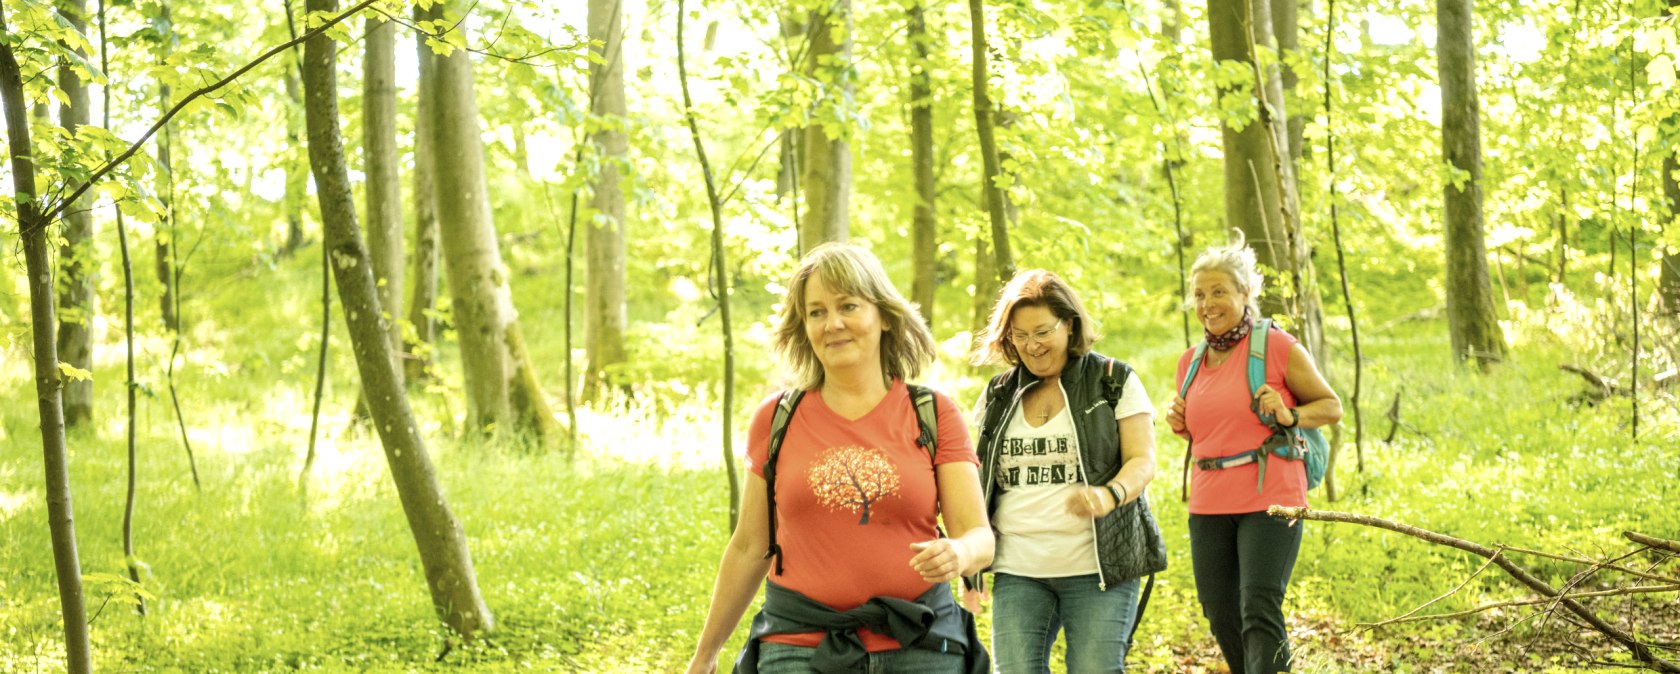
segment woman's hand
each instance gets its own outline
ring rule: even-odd
[[[1293,427],[1298,425],[1299,420],[1293,408],[1288,407],[1279,393],[1269,385],[1262,385],[1255,394],[1255,398],[1258,402],[1257,409],[1258,413],[1272,415],[1279,425],[1286,427]]]
[[[1187,432],[1185,421],[1185,400],[1175,393],[1167,406],[1165,417],[1170,429],[1176,434],[1182,435]]]
[[[1105,516],[1118,507],[1111,492],[1104,486],[1083,485],[1069,497],[1067,504],[1067,511],[1077,517],[1096,519]]]
[[[948,538],[940,538],[935,540],[913,543],[909,546],[917,553],[910,561],[910,566],[926,581],[932,583],[948,582],[958,577],[963,569],[968,566],[970,551],[962,541]]]

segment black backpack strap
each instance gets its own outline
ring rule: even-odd
[[[932,389],[917,385],[907,385],[910,397],[916,413],[919,430],[917,444],[927,450],[932,461],[935,457],[937,450],[937,403],[935,395]]]
[[[1118,410],[1118,404],[1122,396],[1124,388],[1132,371],[1129,366],[1110,357],[1105,357],[1106,361],[1102,382],[1105,399],[1113,409]],[[1114,376],[1117,364],[1120,372],[1118,376]]]
[[[775,573],[780,576],[783,572],[783,555],[776,538],[777,522],[775,492],[775,473],[781,447],[794,412],[804,394],[802,389],[789,389],[781,394],[772,416],[767,456],[763,469],[763,477],[766,483],[768,538],[768,546],[764,559],[775,559]]]

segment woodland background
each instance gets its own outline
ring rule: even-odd
[[[1670,1],[1103,0],[1051,1],[653,0],[298,3],[7,0],[0,12],[0,90],[8,139],[0,207],[7,245],[0,299],[0,671],[389,671],[452,670],[671,671],[688,660],[730,524],[747,419],[781,381],[768,345],[782,283],[804,248],[842,237],[869,246],[920,305],[943,348],[927,382],[966,402],[992,372],[964,364],[974,331],[1011,268],[1049,267],[1072,281],[1102,325],[1099,350],[1132,363],[1157,402],[1171,394],[1174,363],[1200,330],[1184,308],[1183,269],[1198,251],[1241,229],[1269,267],[1265,308],[1308,341],[1347,407],[1331,484],[1313,494],[1314,507],[1404,522],[1488,546],[1496,561],[1377,527],[1311,522],[1290,592],[1299,671],[1574,671],[1619,665],[1677,672],[1680,419],[1675,397],[1680,302],[1679,20]],[[1182,443],[1161,427],[1154,501],[1172,552],[1129,659],[1135,671],[1223,671],[1196,606],[1178,486]],[[1571,601],[1556,601],[1492,565],[1515,565]],[[1382,625],[1442,596],[1414,620]]]

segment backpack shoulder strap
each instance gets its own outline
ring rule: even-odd
[[[1111,357],[1105,357],[1105,367],[1102,382],[1105,400],[1109,403],[1111,407],[1117,410],[1119,401],[1123,394],[1124,388],[1131,374],[1131,367]],[[1119,365],[1119,375],[1115,376],[1116,366]]]
[[[1266,381],[1266,358],[1269,333],[1272,326],[1271,318],[1259,318],[1255,322],[1249,337],[1249,358],[1247,364],[1247,375],[1251,397]]]
[[[1189,389],[1198,371],[1205,354],[1207,347],[1206,341],[1200,343],[1195,347],[1184,378],[1180,385],[1179,392],[1179,397],[1187,399]]]
[[[927,387],[916,385],[907,385],[912,403],[916,413],[919,429],[918,444],[927,450],[931,460],[935,458],[937,451],[937,401],[933,390]]]
[[[781,394],[772,416],[767,455],[763,470],[763,475],[766,485],[768,537],[768,547],[764,558],[775,560],[775,571],[779,576],[783,571],[783,555],[776,538],[777,525],[775,491],[775,474],[780,450],[793,414],[805,392],[799,389],[788,389]]]

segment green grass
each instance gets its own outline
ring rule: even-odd
[[[375,439],[346,425],[356,390],[346,340],[338,332],[318,460],[307,498],[295,484],[306,449],[317,309],[306,293],[271,298],[266,288],[311,288],[316,271],[306,256],[198,295],[178,382],[205,488],[195,492],[166,397],[142,398],[135,542],[153,600],[144,619],[120,601],[121,583],[87,583],[96,663],[105,671],[670,671],[684,664],[705,615],[714,569],[726,538],[726,491],[719,453],[717,363],[704,354],[710,335],[636,367],[633,396],[581,411],[582,445],[574,456],[494,441],[461,441],[458,369],[444,348],[440,381],[413,396],[451,505],[467,531],[481,589],[499,625],[491,637],[436,660],[445,638],[428,605],[416,554]],[[1526,337],[1512,362],[1483,377],[1451,366],[1440,321],[1367,330],[1365,471],[1353,468],[1351,424],[1337,473],[1342,499],[1332,504],[1316,491],[1313,506],[1390,518],[1475,541],[1608,558],[1628,549],[1622,529],[1677,539],[1680,432],[1672,398],[1644,399],[1641,442],[1631,442],[1626,399],[1586,408],[1570,402],[1583,384],[1555,365],[1578,356],[1575,346]],[[1481,668],[1576,672],[1588,661],[1559,644],[1583,639],[1558,622],[1522,621],[1524,612],[1363,632],[1355,624],[1397,616],[1465,582],[1482,560],[1400,535],[1350,525],[1310,523],[1292,586],[1291,623],[1302,671],[1462,671]],[[13,350],[0,379],[10,394],[0,417],[0,672],[59,672],[63,652],[27,359]],[[1216,671],[1217,654],[1196,605],[1178,478],[1183,444],[1159,429],[1159,476],[1150,493],[1172,553],[1131,657],[1141,672]],[[84,574],[124,574],[120,534],[125,466],[119,357],[111,334],[96,366],[102,422],[70,437],[74,506]],[[1170,394],[1173,367],[1182,348],[1175,316],[1159,316],[1113,329],[1100,349],[1134,363],[1157,402]],[[554,387],[560,353],[553,294],[527,293],[527,334]],[[767,389],[763,330],[748,330],[737,353],[752,363],[736,397],[736,443],[752,406]],[[1527,594],[1491,569],[1430,611],[1450,611]],[[984,379],[952,360],[930,376],[966,406]],[[142,384],[165,397],[159,361],[169,344],[154,338],[142,343]],[[1674,616],[1660,601],[1603,603],[1607,616]],[[1392,445],[1379,442],[1389,426],[1380,413],[1398,391],[1407,428]],[[1518,557],[1551,583],[1562,584],[1573,570],[1565,564]],[[1345,400],[1352,364],[1344,346],[1333,361]],[[1674,640],[1673,627],[1648,619],[1638,625],[1655,637]],[[693,309],[677,309],[672,324],[695,325]],[[1598,657],[1626,661],[1616,649],[1600,645]]]

